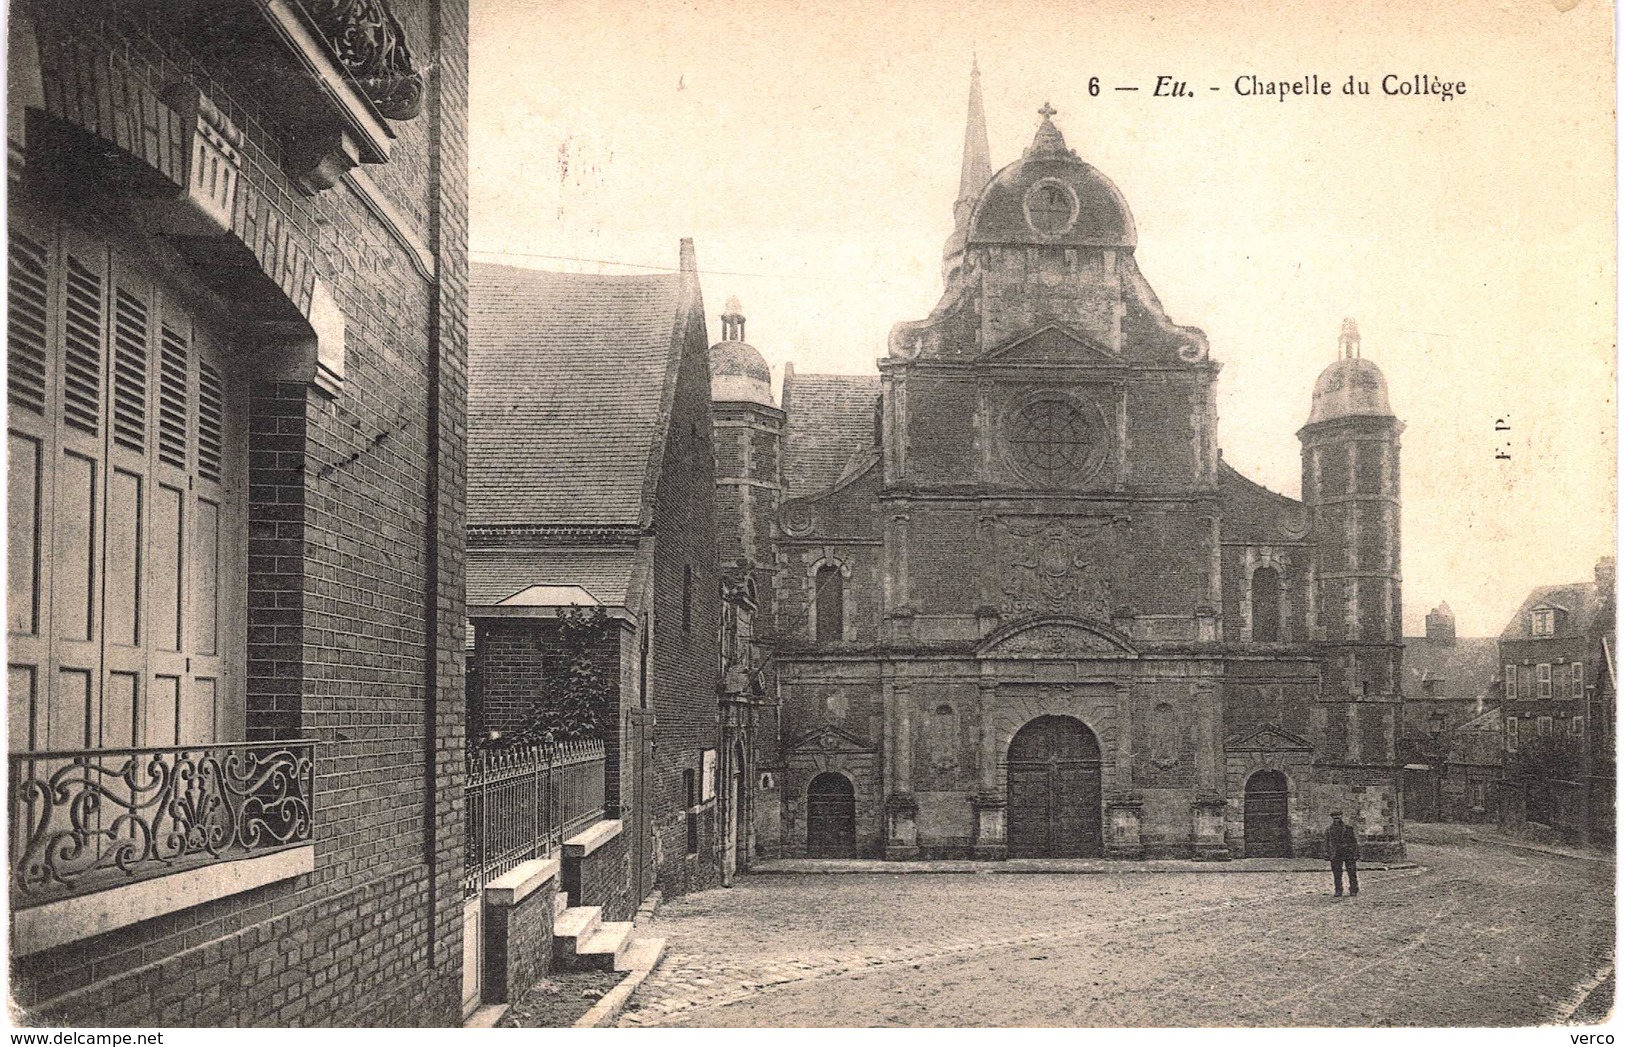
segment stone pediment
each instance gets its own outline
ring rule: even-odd
[[[1261,752],[1272,752],[1291,751],[1312,752],[1314,747],[1311,742],[1276,725],[1267,723],[1228,738],[1223,746],[1226,751]]]
[[[826,724],[795,737],[786,748],[788,753],[871,753],[875,748],[870,743],[831,724]]]
[[[1123,361],[1099,343],[1060,323],[1052,322],[986,352],[979,358],[983,362],[1005,364],[1062,364],[1104,366],[1119,366]]]
[[[996,631],[985,639],[976,651],[982,657],[1015,656],[1032,656],[1062,658],[1080,656],[1137,656],[1137,652],[1123,635],[1109,626],[1085,619],[1066,617],[1050,617],[1016,623]]]

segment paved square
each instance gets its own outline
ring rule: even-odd
[[[1360,898],[1332,898],[1329,873],[1222,873],[766,875],[741,877],[736,887],[681,898],[660,909],[648,931],[669,938],[669,956],[632,998],[620,1024],[712,1026],[1254,1026],[1523,1025],[1557,1021],[1569,1014],[1613,952],[1613,865],[1470,840],[1460,833],[1454,843],[1410,844],[1414,869],[1363,872]]]

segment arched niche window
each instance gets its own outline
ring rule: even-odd
[[[1274,642],[1280,638],[1281,596],[1279,573],[1275,568],[1264,567],[1253,571],[1251,587],[1252,639],[1256,642]]]
[[[1177,762],[1180,754],[1180,745],[1178,725],[1174,708],[1170,703],[1162,702],[1154,706],[1151,724],[1151,753],[1153,761],[1160,766],[1169,766]]]
[[[929,720],[927,741],[931,768],[937,771],[951,771],[957,764],[957,722],[953,708],[947,704],[939,704]]]
[[[815,575],[815,638],[819,641],[841,641],[844,633],[844,582],[842,569],[836,565],[826,565],[819,568]]]

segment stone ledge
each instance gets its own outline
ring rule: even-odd
[[[266,855],[213,864],[140,881],[13,912],[11,944],[13,956],[23,956],[98,935],[207,902],[313,872],[315,845],[306,845]]]
[[[484,890],[484,900],[487,905],[506,906],[517,905],[559,874],[561,862],[557,859],[533,859],[520,865],[487,884]]]
[[[588,856],[622,832],[623,824],[620,820],[601,820],[563,843],[563,853],[566,858],[582,858]]]

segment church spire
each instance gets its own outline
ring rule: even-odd
[[[962,227],[968,224],[970,213],[981,193],[992,177],[988,137],[978,64],[973,56],[962,164],[961,182],[954,206],[956,226]]]

